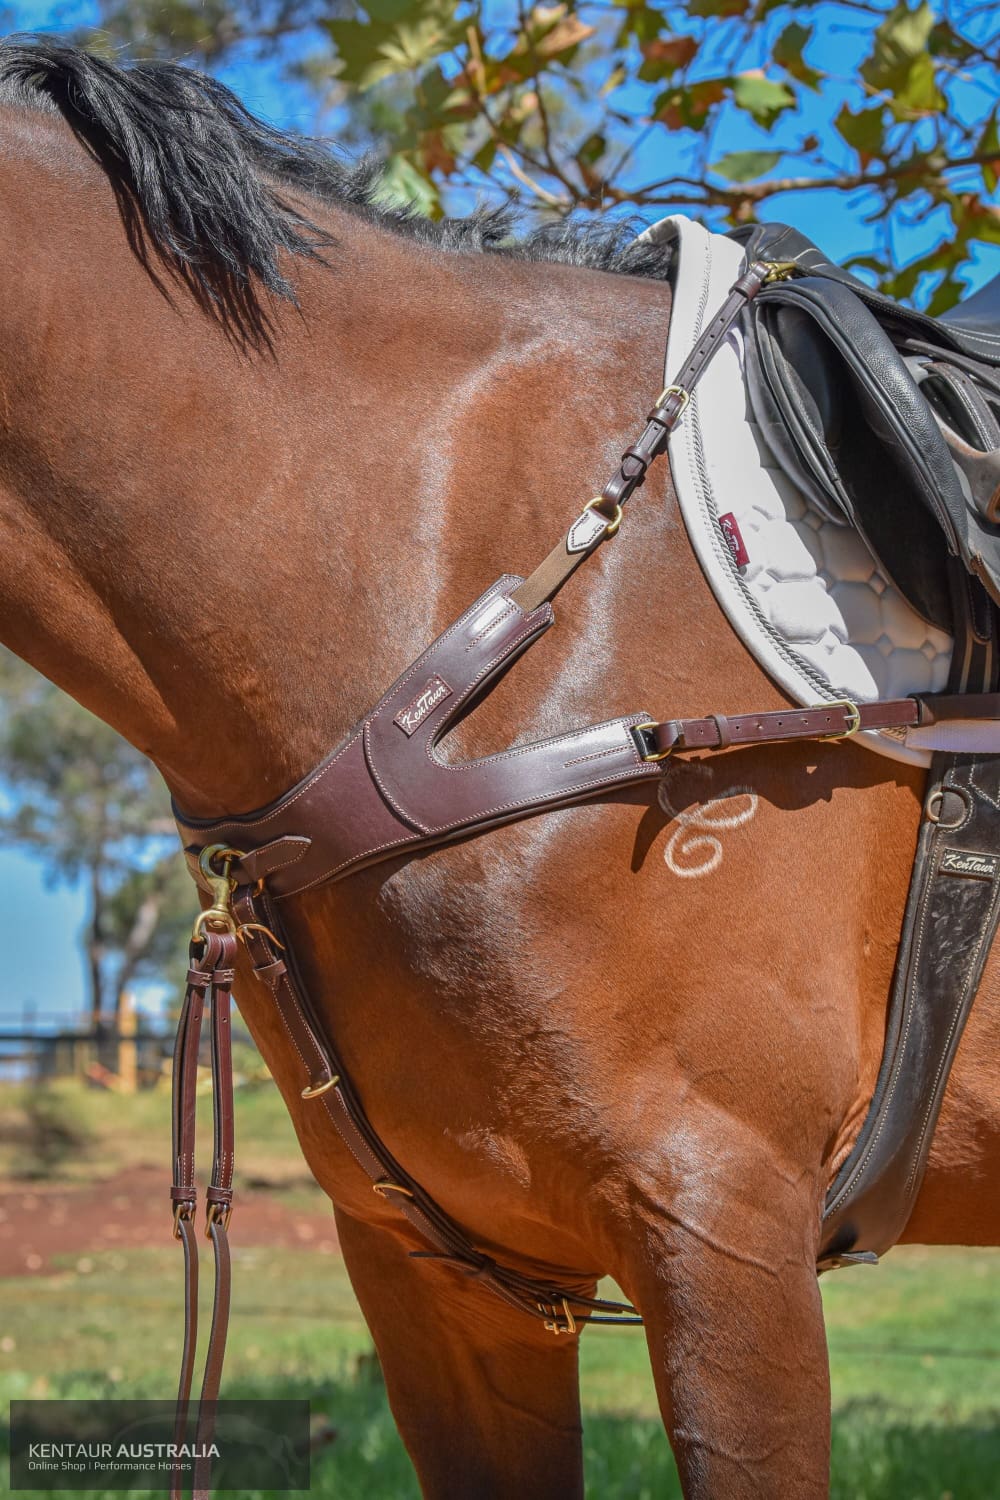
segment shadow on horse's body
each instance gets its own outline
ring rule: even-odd
[[[301,310],[266,291],[283,217],[259,171],[277,167],[245,120],[223,127],[221,99],[179,82],[180,102],[137,123],[135,81],[106,67],[99,87],[118,91],[153,183],[137,193],[97,91],[84,99],[88,64],[51,46],[34,71],[16,48],[0,51],[3,93],[0,228],[4,291],[0,337],[0,637],[154,759],[182,806],[205,817],[265,804],[316,763],[432,636],[504,569],[527,571],[618,455],[658,387],[670,304],[665,268],[566,232],[559,253],[453,253],[428,226],[398,226],[333,168],[303,167],[287,144],[281,193],[325,233],[324,262],[281,254]],[[747,749],[672,767],[667,792],[676,812],[743,786],[755,792],[754,815],[720,837],[721,857],[702,879],[681,879],[663,859],[671,815],[640,791],[561,811],[370,871],[292,902],[287,921],[310,989],[381,1136],[477,1243],[527,1270],[551,1270],[583,1289],[611,1273],[643,1312],[665,1420],[689,1497],[819,1496],[827,1489],[829,1380],[815,1261],[824,1193],[865,1115],[881,1053],[885,1008],[918,822],[922,777],[851,745]],[[287,1040],[263,987],[244,975],[239,1005],[285,1097],[311,1168],[334,1202],[344,1254],[381,1357],[393,1410],[428,1496],[572,1496],[582,1490],[576,1337],[556,1338],[446,1266],[407,1255],[422,1247],[372,1191],[322,1115],[301,1100]],[[459,749],[481,751],[643,705],[660,715],[782,704],[725,622],[701,577],[661,465],[615,541],[559,601],[558,626],[454,736]],[[1000,1005],[994,960],[962,1042],[909,1237],[931,1242],[1000,1243],[1000,1200],[984,1186],[1000,1165]],[[156,157],[156,134],[181,122],[182,149]],[[166,208],[147,199],[181,160]],[[183,194],[189,164],[204,169],[200,200]],[[214,195],[226,198],[209,233],[202,222]]]

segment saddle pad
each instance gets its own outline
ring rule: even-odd
[[[821,513],[778,467],[750,413],[743,373],[742,344],[737,330],[719,348],[670,439],[669,459],[680,508],[697,558],[728,621],[761,666],[798,705],[846,698],[863,701],[943,691],[946,685],[953,646],[951,637],[924,620],[884,575],[859,534]],[[669,384],[685,355],[738,276],[744,259],[740,245],[681,216],[670,216],[647,228],[641,239],[674,241],[673,300],[666,355],[665,384]],[[856,738],[879,753],[910,764],[929,766],[931,751],[903,743],[905,732],[867,731]],[[739,711],[745,704],[723,705],[723,711]]]

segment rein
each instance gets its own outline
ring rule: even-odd
[[[270,807],[244,817],[199,821],[174,808],[192,875],[213,900],[195,924],[174,1072],[174,1229],[185,1250],[185,1344],[178,1401],[186,1411],[191,1389],[196,1326],[197,1254],[193,1217],[194,1080],[203,1005],[211,997],[215,1148],[207,1227],[215,1253],[216,1293],[202,1401],[218,1396],[229,1306],[228,1221],[232,1206],[233,1136],[229,1008],[236,941],[244,943],[257,978],[267,985],[305,1071],[302,1099],[317,1101],[380,1197],[396,1206],[429,1247],[412,1255],[447,1262],[558,1335],[573,1334],[586,1322],[636,1325],[642,1318],[632,1304],[588,1296],[581,1290],[517,1271],[484,1253],[401,1165],[375,1131],[314,1009],[282,930],[281,903],[314,886],[345,877],[368,865],[578,801],[623,784],[660,779],[662,761],[677,752],[773,742],[843,739],[863,730],[957,725],[1000,717],[1000,694],[904,697],[857,704],[845,699],[808,708],[658,721],[641,712],[465,764],[449,766],[436,756],[436,746],[450,728],[554,622],[551,601],[580,565],[620,530],[623,509],[668,441],[712,355],[762,288],[789,275],[787,263],[757,260],[740,276],[671,384],[660,393],[641,432],[598,497],[589,501],[554,548],[526,580],[504,575],[426,649],[329,758]],[[206,1475],[195,1473],[195,1496],[205,1494]]]

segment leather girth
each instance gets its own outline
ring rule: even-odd
[[[951,1067],[996,933],[1000,902],[1000,756],[985,754],[960,756],[938,752],[932,757],[888,1009],[882,1060],[870,1107],[860,1133],[827,1194],[819,1270],[876,1259],[899,1240],[911,1216],[923,1176]],[[955,641],[949,687],[959,694],[994,689],[999,673],[997,612],[983,590],[954,559],[949,566]]]
[[[908,1222],[923,1175],[950,1070],[996,932],[1000,902],[1000,757],[947,756],[939,753],[933,758],[890,1003],[883,1060],[869,1112],[857,1143],[835,1179],[827,1199],[820,1270],[851,1263],[862,1251],[867,1260],[881,1255],[899,1239]]]

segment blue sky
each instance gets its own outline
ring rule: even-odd
[[[0,902],[7,934],[0,1014],[6,1021],[19,1016],[28,1002],[41,1014],[75,1014],[81,1008],[83,992],[82,969],[77,939],[84,917],[84,898],[78,890],[45,887],[38,862],[16,852],[0,852]],[[801,109],[782,126],[800,137],[812,130],[828,141],[831,119],[853,88],[853,78],[870,42],[845,9],[831,5],[820,9],[815,43],[824,68],[843,79],[843,84],[826,89],[822,97],[806,93]],[[772,200],[767,216],[795,223],[839,260],[873,245],[875,231],[862,222],[857,206],[832,193],[797,193]],[[252,110],[282,126],[308,130],[316,128],[315,108],[309,92],[281,81],[274,70],[245,61],[231,67],[222,75]],[[28,2],[0,7],[5,30],[55,29],[99,22],[97,7],[84,0]],[[934,215],[905,229],[896,246],[902,260],[909,260],[926,251],[944,232],[942,217]],[[714,155],[771,144],[768,137],[745,119],[719,132]],[[650,180],[670,169],[661,159],[662,141],[653,136],[635,160],[636,177]],[[991,247],[978,253],[969,278],[974,285],[1000,272],[1000,248]],[[970,93],[970,107],[978,111],[982,104]]]

